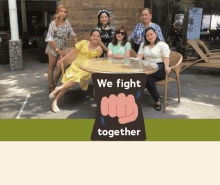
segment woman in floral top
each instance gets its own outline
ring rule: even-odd
[[[109,12],[106,10],[100,10],[98,13],[98,23],[96,28],[95,29],[99,30],[101,34],[101,40],[99,44],[103,50],[103,54],[99,57],[106,57],[108,49],[108,46],[111,41],[112,43],[112,41],[114,34],[115,29],[114,28],[111,24],[110,26],[110,20]]]
[[[45,40],[48,43],[45,51],[48,55],[49,59],[49,64],[47,74],[48,74],[49,88],[49,92],[51,92],[54,90],[61,75],[61,71],[59,68],[56,72],[54,76],[54,81],[53,78],[53,74],[59,55],[64,55],[66,54],[62,51],[66,48],[67,42],[67,38],[71,38],[77,43],[78,41],[69,21],[65,18],[67,18],[67,10],[65,6],[63,5],[59,5],[56,11],[56,13],[53,20],[50,24],[47,36]]]
[[[160,41],[165,41],[164,36],[163,38],[162,32],[160,26],[156,24],[151,22],[152,17],[152,13],[150,9],[146,8],[145,8],[139,13],[141,13],[141,17],[142,23],[138,23],[134,29],[133,33],[130,35],[129,40],[133,40],[134,42],[134,51],[138,53],[139,48],[141,44],[144,40],[145,30],[150,27],[154,28]]]

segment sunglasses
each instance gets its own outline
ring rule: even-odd
[[[122,34],[120,35],[124,36],[124,32],[117,31],[116,34]]]

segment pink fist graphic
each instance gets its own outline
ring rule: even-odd
[[[120,124],[125,124],[130,122],[135,121],[138,115],[138,107],[136,103],[135,104],[135,99],[133,95],[131,95],[131,94],[126,97],[124,93],[120,93],[117,97],[113,94],[108,97],[110,98],[104,97],[102,98],[101,103],[101,112],[103,116],[105,116],[110,115],[108,116],[113,117],[117,116],[119,118],[118,120]]]

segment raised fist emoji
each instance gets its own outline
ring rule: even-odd
[[[108,116],[113,117],[117,116],[119,118],[118,120],[120,124],[125,124],[133,121],[136,120],[136,119],[138,115],[138,107],[136,103],[135,104],[135,99],[133,95],[131,95],[131,94],[126,97],[127,96],[123,93],[121,93],[117,96],[116,96],[113,94],[108,97],[110,98],[104,97],[102,98],[101,103],[101,112],[103,116],[105,116],[110,115]]]

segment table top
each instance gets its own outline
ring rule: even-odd
[[[158,65],[154,63],[144,60],[134,58],[126,59],[122,59],[104,58],[94,58],[96,59],[91,59],[85,60],[80,64],[80,68],[86,71],[93,73],[141,73],[150,74],[155,73],[158,69]]]

